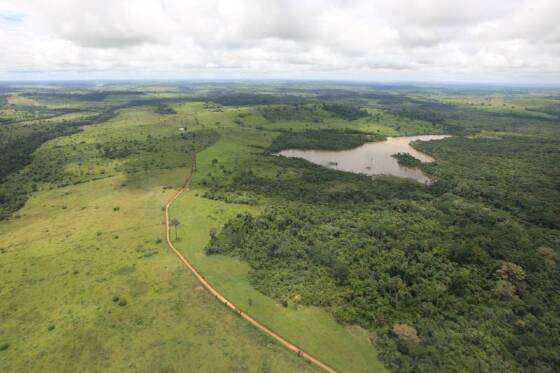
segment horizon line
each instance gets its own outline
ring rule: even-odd
[[[247,82],[255,83],[264,82],[287,83],[316,83],[359,84],[384,85],[411,85],[415,86],[422,85],[481,86],[535,87],[560,88],[560,83],[556,82],[525,82],[503,81],[490,81],[474,80],[470,81],[458,80],[382,80],[356,79],[320,78],[277,78],[255,77],[241,77],[235,78],[231,77],[209,78],[165,78],[160,78],[56,78],[11,79],[0,78],[0,84],[41,83],[102,83],[121,82],[140,83],[144,82],[155,83],[169,83],[188,82],[207,83],[236,82],[240,83]]]

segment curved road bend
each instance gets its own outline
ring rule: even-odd
[[[184,185],[169,201],[165,207],[166,240],[168,245],[178,258],[195,276],[206,289],[221,302],[257,328],[264,332],[276,340],[281,344],[309,362],[331,373],[337,373],[334,369],[304,351],[267,327],[243,311],[227,299],[210,284],[186,258],[183,254],[180,253],[172,242],[171,237],[171,232],[169,218],[169,209],[173,202],[183,193],[189,190],[189,186],[196,168],[196,157],[193,157],[193,168],[191,173]]]

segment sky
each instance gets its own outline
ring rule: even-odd
[[[232,0],[0,0],[0,80],[117,79],[313,79],[379,81],[414,81],[560,84],[560,0]]]

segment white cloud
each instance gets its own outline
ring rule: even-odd
[[[556,0],[464,0],[460,2],[448,0],[323,0],[190,0],[3,0],[0,5],[0,78],[39,77],[46,72],[60,77],[91,74],[130,77],[138,73],[191,78],[203,73],[218,77],[235,76],[333,77],[338,76],[390,80],[426,78],[510,80],[525,79],[560,82],[560,2]]]

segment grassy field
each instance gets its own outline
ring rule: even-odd
[[[87,127],[82,133],[53,140],[43,145],[38,152],[47,155],[63,151],[65,162],[65,187],[43,184],[15,217],[0,223],[0,272],[2,277],[0,313],[0,371],[9,372],[31,371],[261,371],[297,371],[314,370],[309,365],[271,340],[216,302],[179,263],[163,242],[162,207],[187,176],[190,157],[178,143],[177,122],[146,110],[127,110],[110,122]],[[91,149],[96,145],[133,139],[147,141],[147,134],[159,141],[157,149],[133,154],[122,160],[106,159]],[[123,166],[131,161],[133,170]]]
[[[240,168],[254,166],[251,154],[256,151],[254,145],[266,145],[271,139],[271,134],[253,130],[229,130],[220,132],[220,141],[198,154],[197,171],[194,181],[196,188],[180,197],[172,206],[170,215],[180,221],[177,246],[211,283],[233,302],[252,316],[292,342],[336,369],[346,372],[384,371],[366,331],[358,327],[345,327],[339,324],[326,312],[318,308],[295,306],[283,307],[277,302],[257,291],[249,284],[249,267],[246,263],[229,257],[205,255],[204,249],[209,239],[209,233],[212,228],[219,230],[222,225],[239,213],[246,212],[258,214],[264,205],[255,207],[211,200],[201,197],[205,192],[201,185],[202,181],[218,173],[223,173],[234,168]],[[216,158],[220,167],[212,164]]]

